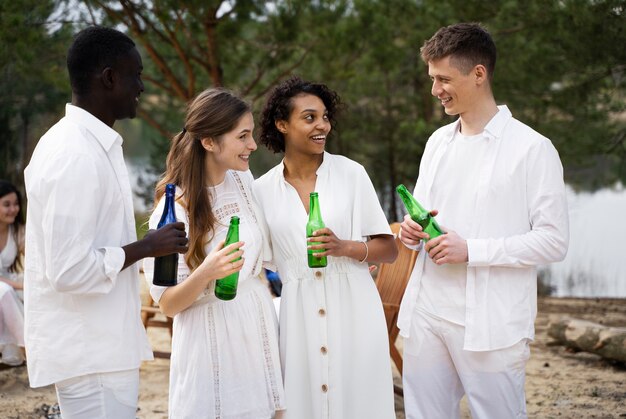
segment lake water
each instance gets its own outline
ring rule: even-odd
[[[592,192],[575,193],[568,188],[568,200],[570,220],[570,243],[568,253],[564,261],[547,266],[549,274],[545,282],[554,288],[553,295],[561,297],[569,296],[576,297],[626,297],[626,191],[621,184],[611,188],[607,188]]]
[[[570,222],[570,243],[568,253],[564,261],[547,266],[541,267],[545,284],[553,288],[552,295],[560,297],[626,297],[626,190],[621,184],[593,192],[576,193],[568,187],[568,199]],[[137,178],[145,166],[145,162],[127,161],[130,178],[133,183],[133,189],[137,190]],[[146,211],[149,207],[139,198],[135,196],[135,210]]]

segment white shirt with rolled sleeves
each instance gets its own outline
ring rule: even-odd
[[[537,265],[563,260],[567,251],[569,236],[568,216],[562,166],[557,151],[548,139],[512,117],[506,106],[498,106],[499,111],[486,126],[483,133],[489,142],[479,174],[474,212],[477,216],[471,228],[471,235],[467,237],[468,255],[466,293],[464,350],[485,351],[508,347],[525,338],[534,339],[534,324],[537,308]],[[427,208],[431,207],[429,194],[441,159],[461,123],[457,121],[437,130],[429,139],[422,158],[414,195]],[[418,257],[402,301],[398,321],[401,336],[409,337],[411,317],[416,305],[426,253],[422,250]],[[451,176],[463,176],[461,172]]]
[[[142,360],[152,359],[152,353],[140,318],[139,275],[137,263],[122,270],[125,260],[124,245],[136,241],[135,223],[130,185],[122,151],[122,138],[117,132],[83,109],[67,104],[65,116],[41,138],[25,171],[25,181],[28,200],[25,267],[25,335],[30,385],[40,387],[70,378],[93,373],[120,371],[138,368]]]

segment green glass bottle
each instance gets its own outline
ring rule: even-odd
[[[407,189],[404,185],[401,184],[397,186],[396,190],[403,202],[411,218],[421,226],[424,232],[425,232],[429,235],[431,239],[439,236],[445,234],[438,224],[434,217],[420,205],[414,197]]]
[[[231,300],[235,298],[237,291],[239,272],[236,272],[223,278],[216,280],[215,285],[215,293],[216,297],[222,300]],[[232,215],[224,246],[226,246],[239,241],[239,224],[240,218]],[[242,258],[238,258],[231,261],[234,262],[239,260]]]
[[[309,218],[306,227],[306,232],[307,238],[312,237],[313,232],[325,227],[325,225],[322,219],[319,203],[318,192],[311,192],[310,195]],[[308,265],[311,268],[322,268],[327,266],[327,256],[319,257],[315,256],[315,254],[323,251],[318,249],[315,250],[307,249]],[[320,244],[320,242],[307,242],[307,246]]]

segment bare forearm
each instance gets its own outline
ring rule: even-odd
[[[378,235],[373,237],[367,242],[368,250],[368,255],[366,261],[372,263],[392,263],[396,258],[398,254],[398,250],[393,236],[389,235]],[[360,246],[365,247],[362,243]],[[362,251],[364,255],[364,250],[362,250]],[[358,260],[362,260],[362,258]]]
[[[184,281],[175,286],[168,288],[163,294],[159,302],[160,309],[167,316],[172,317],[191,306],[200,294],[209,286],[213,286],[213,279],[203,275],[196,270]]]
[[[7,283],[9,285],[14,289],[18,290],[22,290],[23,288],[23,284],[20,282],[11,280],[7,278],[1,277],[0,276],[0,281],[3,282]]]

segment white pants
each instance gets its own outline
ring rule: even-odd
[[[139,383],[139,369],[118,372],[100,373],[86,375],[72,378],[55,383],[56,390],[60,408],[63,419],[135,419],[138,401]]]
[[[492,351],[463,351],[464,327],[429,315],[420,311],[414,311],[409,339],[404,339],[403,364],[403,378],[405,413],[407,419],[447,419],[460,417],[459,403],[465,393],[473,419],[494,419],[527,418],[524,388],[525,378],[525,367],[530,355],[528,339],[523,339],[511,347]]]

